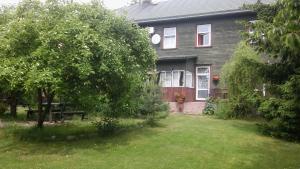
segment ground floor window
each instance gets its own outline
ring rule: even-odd
[[[210,85],[210,67],[208,66],[200,66],[196,68],[196,100],[205,100],[209,97]]]
[[[191,87],[193,86],[192,77],[192,73],[188,71],[180,70],[174,70],[172,71],[161,71],[159,75],[159,84],[163,87]]]

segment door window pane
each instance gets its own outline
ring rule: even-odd
[[[198,76],[198,89],[208,89],[208,86],[209,78],[206,74],[206,76]]]
[[[209,69],[205,67],[201,68],[198,68],[197,71],[198,74],[208,74],[209,73]]]
[[[208,98],[208,94],[209,96],[208,91],[208,90],[198,90],[198,98]]]

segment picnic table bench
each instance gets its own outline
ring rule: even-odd
[[[66,116],[67,117],[76,115],[80,115],[81,116],[81,120],[84,120],[86,115],[86,113],[85,111],[77,110],[72,110],[66,109],[67,105],[65,104],[58,103],[55,103],[51,104],[51,109],[48,115],[48,118],[50,122],[52,122],[54,118],[54,121],[57,121],[57,119],[64,121]],[[31,119],[33,116],[33,115],[38,113],[38,110],[34,109],[33,109],[29,107],[28,111],[27,109],[27,119]],[[43,104],[43,107],[47,106],[45,105],[47,104]]]

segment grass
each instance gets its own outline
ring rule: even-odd
[[[88,122],[73,121],[64,125],[56,126],[48,126],[41,130],[29,127],[21,127],[13,123],[9,123],[9,127],[0,130],[0,168],[7,169],[95,169],[195,169],[271,169],[300,169],[300,144],[280,140],[264,136],[258,133],[255,122],[251,122],[235,120],[221,120],[208,117],[198,116],[191,116],[173,115],[161,121],[159,126],[152,128],[142,125],[139,121],[133,120],[125,120],[121,122],[125,128],[112,136],[108,137],[99,137],[96,132],[95,128]],[[69,140],[67,136],[75,136]]]

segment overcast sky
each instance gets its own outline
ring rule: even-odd
[[[103,0],[105,6],[110,9],[116,9],[129,4],[130,0]],[[0,6],[3,5],[7,5],[16,4],[22,0],[0,0]],[[73,1],[80,2],[88,2],[91,0],[75,0]]]

